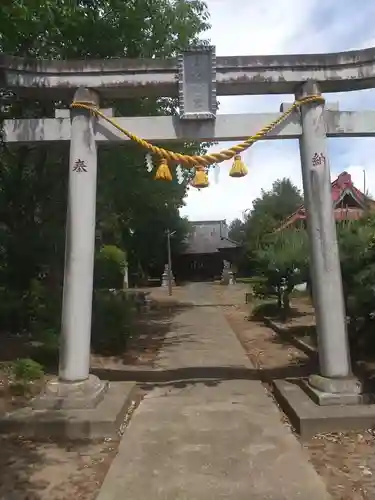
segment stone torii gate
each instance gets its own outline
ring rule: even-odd
[[[2,85],[23,97],[42,100],[87,101],[99,107],[100,99],[146,96],[180,97],[180,116],[122,117],[116,119],[121,126],[152,143],[192,141],[235,141],[244,139],[279,117],[281,113],[263,113],[216,115],[216,97],[229,95],[290,94],[297,99],[326,92],[341,92],[375,87],[375,49],[318,55],[215,57],[214,47],[192,48],[181,54],[178,59],[74,61],[29,61],[0,55]],[[15,144],[63,141],[70,144],[69,185],[60,361],[58,379],[48,385],[45,393],[34,401],[35,408],[94,408],[105,394],[106,383],[89,374],[97,165],[97,147],[108,142],[124,142],[129,140],[104,120],[83,109],[56,110],[55,118],[36,117],[32,119],[7,120],[4,124],[4,137],[7,142]],[[375,137],[375,111],[350,112],[338,111],[337,105],[324,107],[324,103],[310,103],[304,105],[279,126],[267,134],[264,139],[299,139],[305,203],[309,214],[308,222],[314,296],[319,344],[320,374],[310,378],[309,385],[321,404],[359,402],[361,385],[352,375],[350,361],[338,250],[330,189],[330,172],[327,154],[327,137]],[[110,117],[112,110],[101,110]],[[289,106],[282,103],[282,110]]]

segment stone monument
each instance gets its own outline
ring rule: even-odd
[[[167,288],[169,285],[169,265],[167,264],[165,264],[164,269],[161,280],[161,286]],[[171,277],[172,286],[175,286],[175,279],[173,275],[173,273]]]
[[[223,268],[221,280],[221,284],[226,285],[232,285],[235,283],[234,274],[229,261],[224,260],[223,263]]]

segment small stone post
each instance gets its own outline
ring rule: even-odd
[[[172,285],[170,286],[175,286],[175,279],[172,271],[169,267],[167,263],[164,267],[164,269],[161,280],[161,287],[170,289],[169,288],[170,284]]]
[[[341,273],[331,190],[330,172],[327,151],[326,131],[324,117],[324,104],[312,103],[301,106],[302,133],[300,141],[300,150],[305,203],[307,214],[307,222],[310,244],[310,257],[312,282],[319,350],[320,374],[310,377],[310,385],[318,395],[320,404],[349,403],[357,403],[361,389],[359,382],[352,377],[347,332]],[[319,86],[314,82],[308,81],[301,88],[296,98],[309,95],[320,94]]]
[[[123,289],[128,289],[129,287],[129,278],[128,265],[129,264],[125,263],[124,270],[123,285]]]
[[[222,273],[221,280],[221,284],[226,285],[231,285],[235,284],[234,276],[233,271],[231,265],[229,261],[224,260],[223,263],[224,263]]]
[[[52,382],[47,386],[45,394],[35,400],[34,407],[90,408],[95,406],[104,394],[105,384],[96,377],[89,376],[92,304],[96,214],[97,154],[95,138],[96,117],[85,109],[71,109],[71,137],[69,171],[68,206],[67,213],[64,282],[62,313],[62,326],[58,380]],[[83,87],[75,92],[74,100],[98,103],[96,94]]]

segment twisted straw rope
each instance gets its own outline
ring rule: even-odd
[[[281,123],[302,105],[310,103],[324,103],[325,99],[320,95],[310,95],[299,99],[294,102],[289,109],[271,123],[260,129],[257,133],[240,143],[220,152],[201,155],[195,155],[191,156],[178,153],[156,146],[141,138],[120,126],[114,119],[105,115],[93,102],[87,101],[75,101],[71,104],[71,108],[78,108],[87,110],[105,120],[133,141],[150,152],[169,161],[175,161],[188,168],[199,166],[207,166],[228,160],[248,149],[252,144],[261,139]]]

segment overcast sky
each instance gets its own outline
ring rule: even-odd
[[[356,3],[349,0],[233,0],[206,0],[210,11],[212,28],[208,35],[216,49],[216,56],[281,54],[294,53],[318,53],[348,50],[375,46],[374,20],[375,16],[375,0],[362,0]],[[259,142],[242,156],[249,169],[249,175],[240,179],[231,179],[228,174],[232,161],[221,163],[219,181],[215,183],[214,174],[210,172],[210,187],[199,191],[191,187],[181,214],[193,220],[225,219],[229,222],[237,217],[241,217],[244,210],[251,208],[252,202],[260,193],[261,189],[269,189],[275,179],[289,177],[298,187],[302,187],[298,142],[293,140]],[[344,169],[350,173],[355,184],[362,190],[363,184],[363,170],[366,170],[366,187],[375,196],[375,138],[338,138],[328,140],[332,180]],[[279,112],[280,102],[292,102],[293,96],[245,96],[219,97],[220,105],[219,113]],[[375,109],[375,90],[326,95],[327,102],[339,102],[341,110]],[[213,150],[222,149],[234,143],[222,143],[215,146]]]

